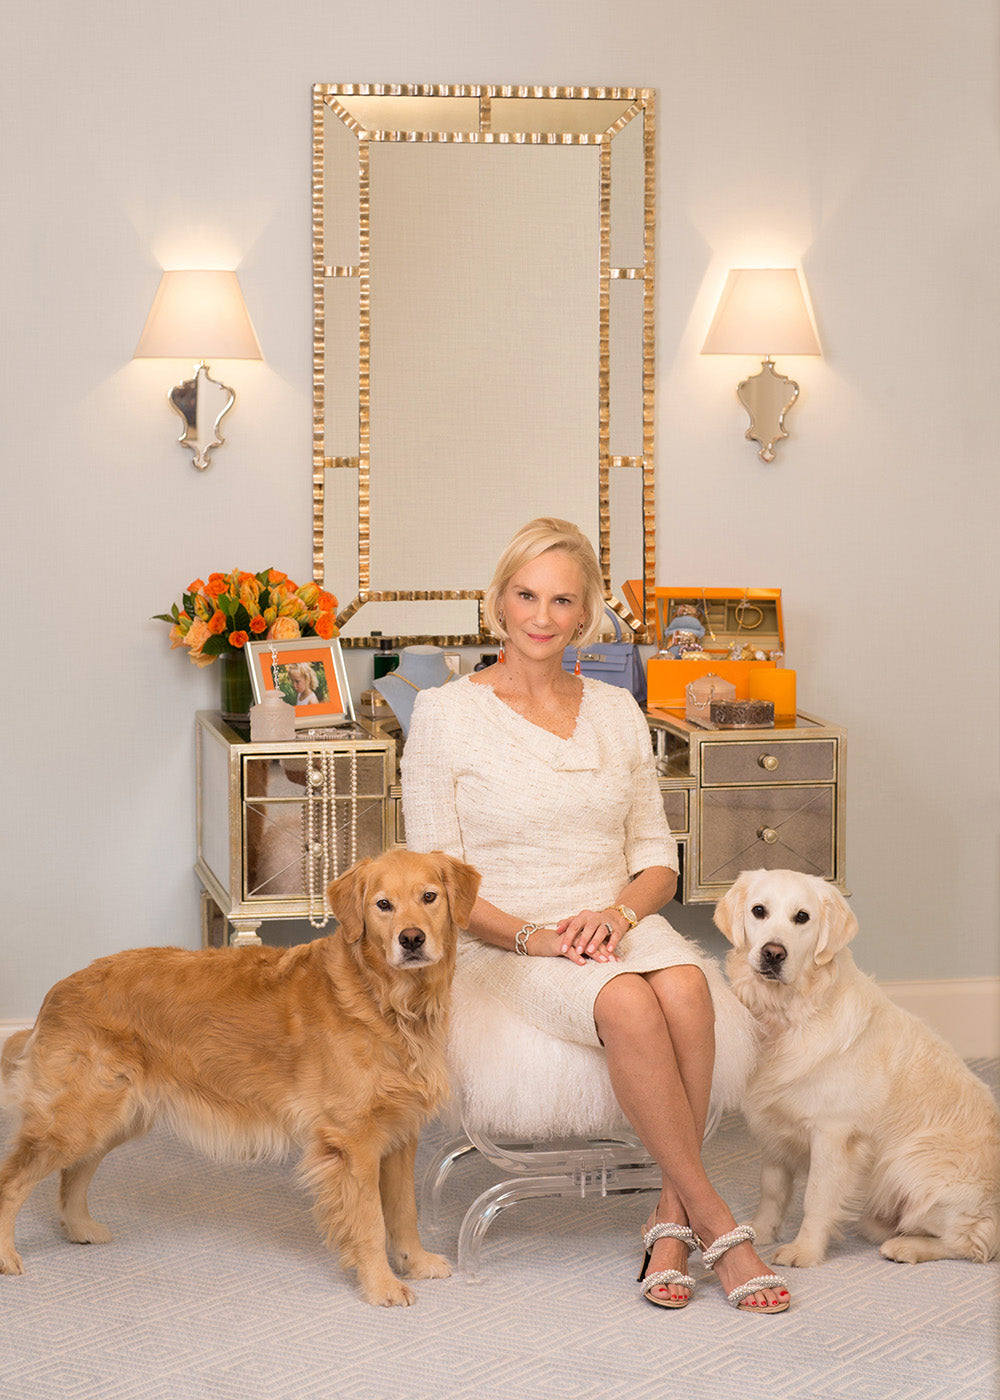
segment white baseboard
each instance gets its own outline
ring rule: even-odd
[[[1000,977],[933,981],[905,981],[880,983],[881,988],[897,1005],[921,1018],[953,1045],[964,1059],[1000,1057]],[[11,1034],[22,1028],[29,1028],[32,1023],[21,1021],[0,1021],[0,1045]]]
[[[900,1007],[918,1016],[952,1044],[964,1059],[1000,1057],[1000,977],[933,981],[905,981],[880,983],[881,989]]]

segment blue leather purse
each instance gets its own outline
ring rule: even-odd
[[[575,671],[578,654],[581,674],[628,690],[640,705],[645,705],[647,691],[645,669],[638,647],[633,642],[623,642],[619,617],[610,609],[605,609],[614,624],[616,636],[614,642],[598,641],[589,644],[578,652],[573,646],[565,649],[562,663],[565,671]]]

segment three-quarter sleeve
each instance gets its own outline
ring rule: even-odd
[[[455,776],[452,759],[450,727],[435,690],[425,690],[417,696],[401,763],[403,815],[408,849],[420,852],[439,850],[460,859],[466,859],[457,812]]]
[[[639,707],[629,698],[624,722],[630,729],[621,737],[634,743],[635,765],[633,771],[633,797],[626,821],[625,840],[625,853],[629,874],[634,875],[651,866],[663,866],[679,872],[678,849],[665,815],[663,800],[659,787],[648,725]]]

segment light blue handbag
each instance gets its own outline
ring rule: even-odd
[[[606,611],[614,625],[616,638],[614,642],[598,641],[589,644],[578,652],[573,646],[564,649],[563,670],[575,671],[578,654],[581,674],[628,690],[641,706],[645,704],[647,692],[645,670],[637,644],[623,641],[620,623],[616,614],[609,607]]]

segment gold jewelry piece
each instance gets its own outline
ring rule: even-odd
[[[540,926],[536,923],[529,922],[522,926],[515,936],[515,952],[521,956],[529,956],[527,945],[527,940],[533,932],[537,931]]]
[[[387,673],[394,678],[408,685],[416,691],[419,692],[428,687],[420,687],[406,677],[398,673],[398,671]],[[455,677],[456,672],[450,671],[448,675],[444,681],[440,683],[441,687]],[[441,688],[439,686],[430,688]]]
[[[738,630],[754,630],[760,626],[764,619],[763,609],[756,605],[749,602],[746,593],[734,611]],[[756,615],[753,621],[746,621],[747,610],[752,614]]]
[[[634,911],[630,908],[622,903],[615,905],[614,909],[624,917],[628,924],[630,930],[636,926],[639,921]]]

